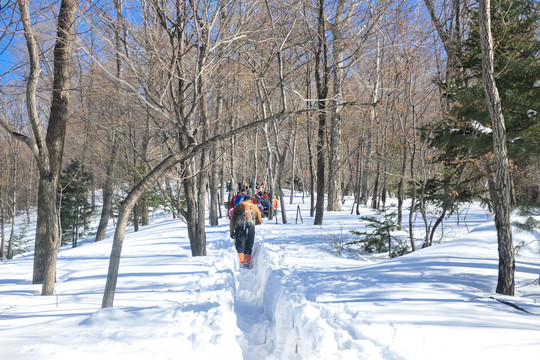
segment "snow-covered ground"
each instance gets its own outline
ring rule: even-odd
[[[540,352],[540,286],[532,284],[540,277],[539,236],[514,231],[515,244],[530,243],[517,257],[515,297],[496,295],[498,257],[495,228],[492,219],[479,207],[473,206],[461,216],[459,226],[446,224],[441,244],[392,260],[382,260],[381,256],[333,256],[330,244],[352,239],[349,229],[364,230],[356,215],[350,215],[350,202],[339,212],[326,212],[323,226],[313,226],[307,207],[298,199],[290,208],[287,225],[267,221],[257,228],[257,249],[252,270],[239,269],[233,244],[228,235],[228,221],[224,218],[217,227],[207,227],[208,256],[192,258],[186,228],[181,221],[162,216],[137,233],[128,233],[124,245],[114,308],[100,309],[111,247],[111,239],[97,243],[81,241],[78,248],[62,250],[59,256],[55,296],[39,296],[41,286],[31,284],[33,257],[31,252],[0,265],[0,359],[23,359],[254,359],[538,359]],[[297,204],[301,206],[304,223],[295,224]],[[520,306],[525,312],[500,301]]]

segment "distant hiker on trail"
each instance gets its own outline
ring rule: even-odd
[[[258,203],[262,206],[262,216],[264,217],[268,217],[269,207],[268,201],[264,198],[260,196],[257,199]]]
[[[264,209],[263,205],[259,202],[260,198],[259,196],[254,196],[256,197],[252,197],[252,200],[251,198],[253,204],[257,205],[257,206],[261,212],[261,216]]]
[[[262,224],[262,218],[258,206],[252,203],[250,196],[245,196],[242,202],[235,206],[230,219],[230,234],[231,238],[235,238],[235,246],[239,256],[240,266],[246,268],[251,268],[251,258],[255,235],[255,226]]]

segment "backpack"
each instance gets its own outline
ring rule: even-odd
[[[253,205],[250,203],[246,202],[242,202],[236,207],[237,209],[237,226],[242,227],[245,229],[246,227],[255,226],[255,215],[251,207]]]

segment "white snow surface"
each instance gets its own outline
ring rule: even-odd
[[[329,252],[331,239],[341,241],[354,239],[349,230],[364,230],[358,215],[351,215],[352,200],[348,200],[341,212],[325,212],[323,226],[314,226],[306,204],[297,196],[293,205],[287,204],[289,225],[266,220],[257,230],[253,269],[240,269],[232,240],[228,236],[228,220],[221,217],[219,226],[207,226],[207,257],[192,257],[185,223],[164,215],[153,219],[152,224],[136,232],[128,232],[124,244],[114,307],[101,309],[112,242],[112,228],[103,242],[81,241],[78,248],[63,248],[58,256],[56,295],[40,296],[41,285],[32,285],[33,252],[0,263],[0,359],[155,359],[325,359],[540,359],[540,286],[533,283],[540,277],[539,235],[513,231],[515,245],[528,244],[518,253],[516,265],[516,296],[496,295],[498,259],[496,231],[492,217],[476,204],[459,216],[447,219],[436,245],[390,260],[381,255],[335,256]],[[304,223],[295,224],[297,205],[301,208]],[[370,215],[368,208],[361,208],[362,215]],[[420,227],[415,230],[421,244]]]

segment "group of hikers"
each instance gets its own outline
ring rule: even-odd
[[[234,239],[235,245],[239,258],[240,266],[244,268],[251,268],[251,259],[255,236],[255,226],[262,224],[262,218],[268,216],[270,204],[272,204],[274,212],[277,210],[279,203],[276,196],[271,202],[268,193],[264,191],[264,183],[256,185],[255,190],[250,186],[246,184],[239,184],[237,193],[233,196],[228,204],[228,213],[230,221],[230,236]]]

